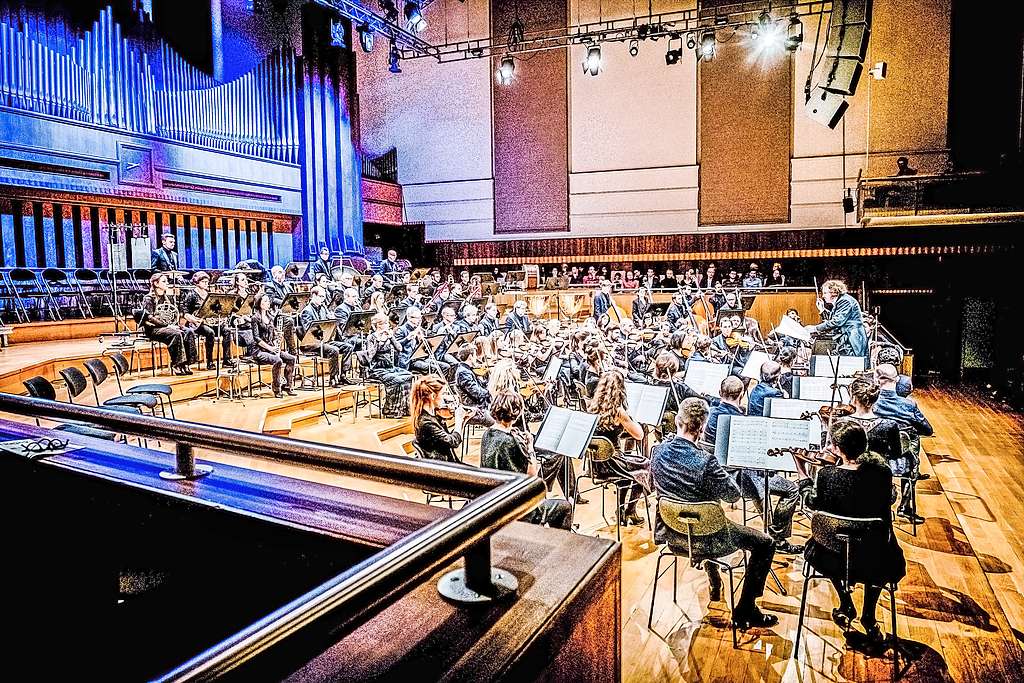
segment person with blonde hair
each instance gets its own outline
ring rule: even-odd
[[[837,345],[837,351],[840,355],[857,356],[868,356],[868,341],[860,306],[855,297],[850,295],[845,284],[839,280],[826,280],[821,287],[821,300],[825,305],[821,311],[823,322],[816,325],[806,325],[804,329],[813,334],[831,333]]]
[[[627,436],[639,441],[644,437],[643,428],[627,413],[625,382],[622,373],[617,370],[610,370],[600,376],[587,409],[591,413],[599,416],[595,436],[607,438],[615,448],[615,455],[605,461],[592,463],[594,473],[601,477],[621,483],[617,488],[618,496],[618,523],[623,526],[631,524],[642,526],[645,519],[636,513],[636,506],[639,500],[649,494],[652,489],[648,459],[642,455],[630,456],[622,452],[621,441]]]

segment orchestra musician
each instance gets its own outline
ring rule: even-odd
[[[192,291],[185,296],[182,305],[182,317],[197,336],[203,338],[206,358],[206,370],[212,370],[216,368],[214,357],[215,339],[220,336],[221,344],[221,362],[225,365],[233,367],[236,363],[231,356],[230,336],[222,330],[216,328],[197,316],[209,295],[210,275],[203,271],[198,271],[191,276]]]
[[[676,419],[677,435],[654,447],[651,463],[653,482],[661,496],[691,503],[710,501],[736,502],[741,498],[740,490],[713,455],[698,447],[697,442],[705,428],[709,415],[707,402],[699,398],[687,398],[680,405]],[[756,604],[757,598],[762,597],[774,554],[771,539],[761,531],[727,520],[728,529],[724,532],[732,543],[749,553],[741,595],[732,614],[732,624],[741,629],[775,626],[778,622],[776,615],[762,613]],[[655,542],[685,548],[689,543],[687,538],[664,525],[659,516],[655,530]],[[716,602],[723,598],[723,583],[717,567],[713,563],[704,562],[711,587],[711,601]],[[713,555],[715,547],[724,539],[697,536],[693,538],[695,552]]]
[[[721,315],[719,322],[721,332],[713,338],[712,345],[732,364],[732,372],[737,375],[741,372],[750,356],[753,342],[749,337],[743,335],[741,315],[737,314]]]
[[[507,335],[516,329],[525,335],[530,333],[532,328],[527,311],[527,302],[521,299],[516,301],[511,311],[506,315],[504,328]]]
[[[409,398],[413,377],[412,373],[400,366],[399,359],[403,347],[395,340],[388,317],[380,312],[371,319],[372,331],[367,340],[363,355],[366,359],[367,373],[368,377],[384,384],[385,396],[382,409],[383,418],[397,418],[404,417],[409,414]]]
[[[674,291],[671,296],[671,303],[666,312],[666,319],[671,327],[675,330],[681,320],[688,320],[689,315],[685,306],[683,293],[678,291]]]
[[[480,444],[481,466],[496,469],[532,475],[538,475],[540,468],[535,457],[532,434],[528,430],[520,429],[519,424],[524,410],[523,399],[518,393],[504,389],[494,397],[489,407],[496,422],[482,435]],[[527,522],[567,530],[572,528],[573,507],[566,501],[547,499],[521,519]]]
[[[358,302],[358,291],[353,287],[348,287],[344,290],[342,303],[335,309],[334,318],[338,321],[338,326],[335,340],[341,353],[341,380],[343,384],[348,384],[347,372],[350,367],[352,354],[361,348],[360,334],[346,334],[345,328],[352,314],[363,310]]]
[[[300,313],[297,333],[300,337],[304,336],[314,322],[329,320],[333,318],[326,303],[327,293],[322,287],[314,286],[310,291],[310,300]],[[336,388],[344,385],[341,380],[339,358],[341,351],[341,346],[332,340],[319,340],[315,344],[299,346],[302,353],[309,355],[321,355],[329,361],[330,387]]]
[[[924,520],[913,509],[913,490],[918,480],[929,477],[919,472],[920,460],[920,438],[930,436],[934,433],[932,425],[913,399],[899,396],[896,389],[899,375],[895,367],[890,364],[880,364],[875,369],[875,376],[880,388],[879,396],[872,410],[876,415],[894,420],[908,439],[908,448],[904,449],[905,454],[908,459],[907,468],[910,477],[903,482],[897,515],[911,521],[916,520],[921,524]]]
[[[827,280],[821,286],[821,300],[824,304],[820,307],[824,321],[816,325],[806,325],[804,329],[813,334],[821,334],[831,332],[837,344],[837,352],[841,355],[864,357],[868,355],[868,340],[860,306],[855,297],[849,294],[844,282],[837,280]],[[831,313],[826,316],[824,311],[826,305],[832,305]]]
[[[318,258],[312,264],[309,270],[309,277],[311,281],[319,284],[319,278],[322,274],[331,280],[332,274],[332,262],[330,250],[327,246],[322,246],[319,250]]]
[[[410,402],[410,413],[414,427],[415,441],[425,458],[450,462],[459,462],[454,450],[462,445],[462,427],[467,415],[461,405],[452,405],[447,385],[441,377],[435,374],[428,374],[416,378],[412,386]],[[453,410],[454,422],[451,429],[438,414],[444,407]]]
[[[275,314],[271,310],[272,304],[271,295],[265,291],[259,293],[256,297],[250,320],[251,337],[252,341],[248,349],[248,355],[259,365],[270,365],[272,369],[272,390],[276,398],[282,398],[283,392],[291,396],[296,395],[291,386],[291,382],[295,373],[296,357],[281,348],[283,339],[279,337]]]
[[[454,326],[458,334],[462,334],[470,332],[480,332],[479,310],[477,306],[472,304],[466,304],[462,309],[462,316],[455,322]]]
[[[293,285],[285,279],[285,270],[280,266],[276,265],[271,268],[271,280],[263,284],[264,290],[269,294],[271,301],[271,310],[277,312],[281,317],[278,323],[284,338],[284,347],[287,352],[294,356],[298,355],[296,332],[295,327],[295,316],[282,313],[280,311],[286,298],[293,293]]]
[[[152,252],[151,265],[151,270],[154,272],[178,271],[178,256],[175,250],[176,242],[176,237],[174,233],[170,232],[164,232],[161,237],[161,246]]]
[[[382,277],[386,281],[390,284],[397,284],[400,275],[403,271],[397,261],[397,252],[393,249],[388,249],[385,260],[381,262],[378,272]]]
[[[592,317],[599,321],[603,316],[607,315],[613,304],[611,293],[612,286],[610,281],[602,280],[599,288],[593,297],[592,304]]]
[[[361,302],[364,306],[369,305],[374,294],[381,293],[383,298],[384,291],[386,291],[383,278],[381,274],[377,273],[372,276],[368,285],[363,290],[360,297]]]
[[[139,317],[139,322],[147,339],[166,344],[170,358],[172,373],[179,375],[193,375],[188,366],[196,361],[197,351],[195,335],[193,330],[179,326],[180,317],[174,295],[169,291],[168,275],[160,272],[150,275],[150,291],[143,297]]]
[[[762,363],[760,370],[760,381],[750,392],[748,399],[747,412],[748,416],[764,416],[764,408],[765,400],[769,398],[782,398],[786,396],[779,385],[782,367],[777,361],[769,360]]]
[[[469,417],[469,423],[487,426],[493,425],[494,420],[487,411],[492,397],[485,385],[474,371],[477,360],[475,346],[467,344],[455,351],[454,385],[462,405],[471,410]]]
[[[492,302],[485,305],[483,313],[479,323],[480,333],[489,337],[493,332],[499,328],[499,313],[497,305]]]
[[[631,317],[635,326],[639,329],[646,327],[646,318],[650,309],[651,303],[651,293],[649,289],[645,287],[638,287],[631,306]]]

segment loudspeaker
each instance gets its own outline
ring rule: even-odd
[[[825,62],[825,78],[822,87],[830,92],[845,95],[854,95],[863,69],[862,63],[856,59],[830,58]]]
[[[814,88],[811,93],[811,97],[805,105],[809,117],[833,130],[836,127],[849,106],[844,96],[830,92],[819,86]]]
[[[865,59],[870,34],[870,30],[866,24],[860,23],[856,24],[845,24],[833,27],[828,36],[825,54],[830,57],[852,58],[861,60]]]
[[[833,13],[832,25],[843,24],[870,23],[872,4],[871,0],[840,0],[833,3],[832,11]]]

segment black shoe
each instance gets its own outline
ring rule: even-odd
[[[287,386],[283,388],[284,393],[290,396],[295,396],[298,394],[290,387],[292,386]]]
[[[918,473],[916,479],[919,481],[930,479],[932,475],[929,473]]]
[[[792,555],[802,554],[803,550],[803,546],[798,544],[791,543],[784,539],[776,541],[775,546],[775,551],[781,554]]]
[[[908,510],[898,510],[897,516],[909,522],[920,525],[925,523],[926,519],[923,517],[915,513]]]
[[[278,399],[284,398],[283,397],[283,393],[279,390],[275,390],[274,393],[274,397]]]
[[[587,504],[591,501],[582,497],[582,496],[578,494],[575,498],[575,503],[579,505],[580,504]]]
[[[832,621],[846,632],[851,628],[851,624],[856,615],[856,608],[851,604],[847,606],[843,606],[833,609],[832,614]]]
[[[716,579],[709,576],[710,592],[710,602],[718,602],[722,600],[723,581],[720,575],[716,575]]]
[[[877,646],[882,644],[885,640],[885,636],[879,627],[877,623],[865,624],[862,623],[865,629],[865,633],[864,637],[866,642],[869,646]]]
[[[645,518],[634,511],[634,512],[626,516],[626,519],[629,524],[634,525],[640,527],[645,526]]]
[[[761,612],[756,606],[748,614],[734,613],[732,620],[733,626],[740,630],[746,631],[751,628],[770,628],[778,624],[779,620],[777,616]]]
[[[237,360],[231,358],[223,361],[222,364],[224,367],[231,368],[235,368],[238,364]]]
[[[216,364],[212,362],[208,362],[206,365],[206,370],[215,370],[216,368]]]

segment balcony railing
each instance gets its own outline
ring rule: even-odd
[[[372,158],[368,157],[362,157],[362,178],[367,179],[376,180],[398,184],[397,154],[397,150],[393,147],[392,149],[377,157]]]
[[[1024,211],[1024,194],[1020,190],[1024,174],[1015,169],[988,173],[967,173],[952,175],[918,175],[862,179],[858,184],[858,221],[879,217],[973,214],[994,214]]]

